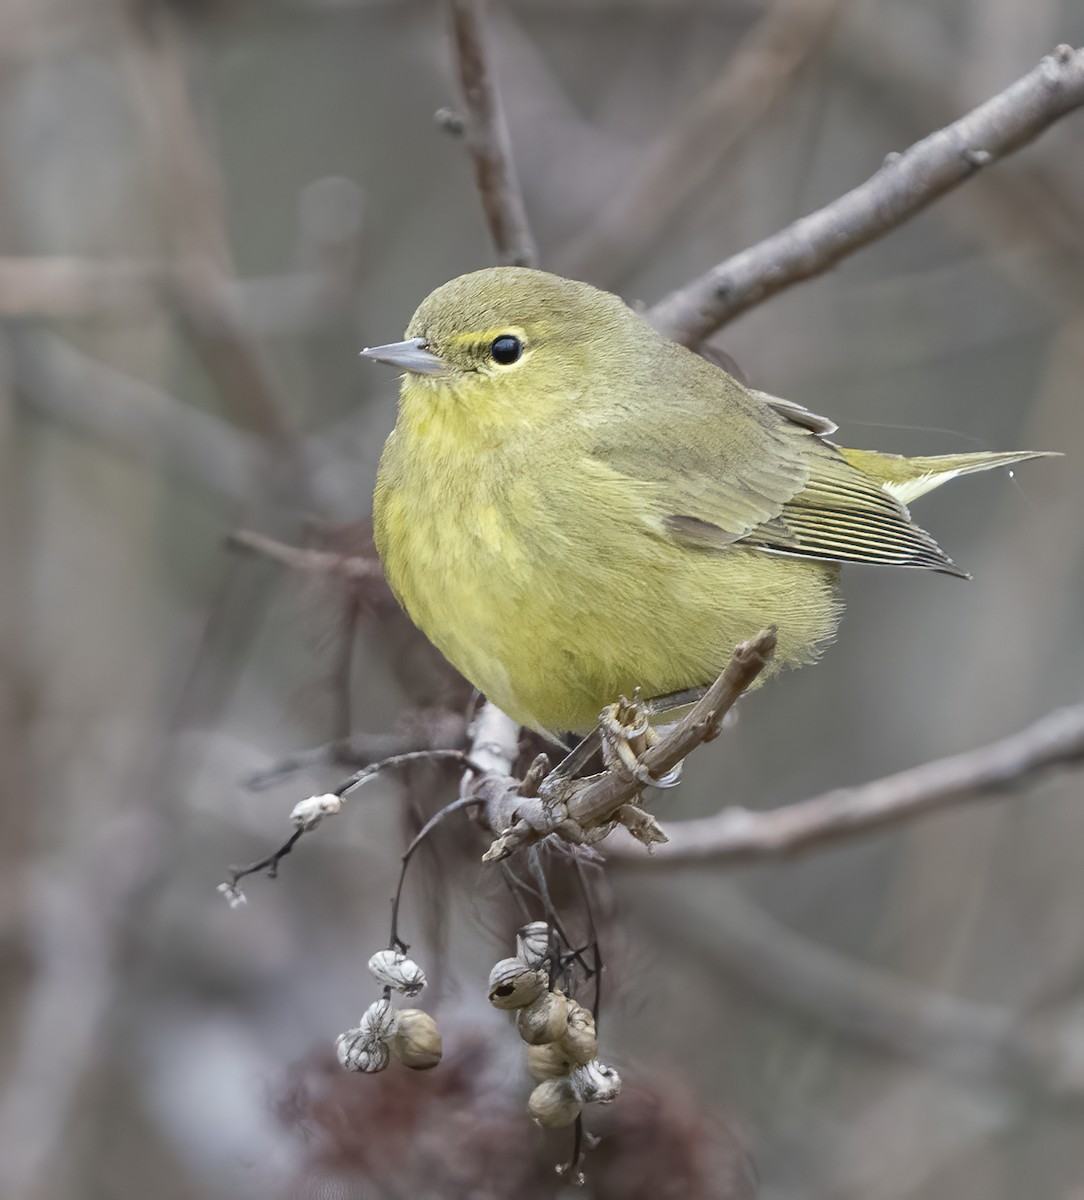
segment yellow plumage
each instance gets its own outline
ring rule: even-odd
[[[840,562],[870,562],[960,572],[908,515],[905,502],[957,475],[1036,456],[1029,452],[915,459],[840,449],[827,440],[832,424],[789,402],[752,392],[694,353],[661,337],[617,298],[580,283],[521,268],[494,268],[452,280],[424,301],[409,325],[406,342],[365,353],[406,367],[397,424],[382,455],[374,500],[375,537],[390,585],[415,623],[465,676],[514,719],[539,731],[582,731],[593,726],[602,706],[638,687],[652,697],[709,683],[738,643],[771,622],[780,631],[775,668],[809,662],[832,635],[840,613],[836,589]]]

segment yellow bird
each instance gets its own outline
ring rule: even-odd
[[[779,627],[774,669],[811,662],[833,634],[842,610],[837,591],[840,563],[871,563],[963,574],[908,514],[909,502],[956,476],[1041,456],[1038,452],[979,453],[913,458],[841,448],[829,440],[835,424],[793,403],[750,389],[685,347],[664,338],[613,294],[537,270],[504,266],[462,276],[433,291],[414,314],[403,341],[361,353],[403,369],[398,419],[382,453],[374,497],[375,536],[389,584],[410,617],[460,672],[515,721],[544,733],[585,732],[620,694],[656,697],[711,683],[737,644],[770,623]]]

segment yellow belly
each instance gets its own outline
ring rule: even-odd
[[[462,471],[462,463],[440,466],[383,462],[373,509],[377,543],[390,584],[416,624],[466,678],[517,722],[539,730],[581,732],[593,727],[603,706],[638,687],[651,697],[711,682],[725,664],[735,644],[772,622],[780,629],[775,668],[808,662],[834,630],[839,613],[835,593],[837,565],[770,554],[739,546],[720,551],[689,549],[649,530],[635,496],[617,495],[584,472],[575,498],[546,494],[546,472],[531,471],[531,483],[512,464],[506,472]]]

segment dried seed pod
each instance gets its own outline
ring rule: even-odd
[[[337,1039],[336,1048],[339,1061],[346,1069],[370,1073],[384,1070],[388,1063],[388,1051],[387,1042],[394,1030],[396,1017],[388,1000],[382,999],[373,1003],[361,1017],[358,1027],[345,1032]]]
[[[430,1015],[420,1009],[404,1009],[398,1012],[394,1033],[388,1043],[391,1052],[404,1066],[417,1070],[429,1069],[436,1066],[442,1059],[442,1039],[436,1024]]]
[[[535,1121],[541,1126],[555,1128],[571,1125],[581,1113],[582,1103],[575,1095],[567,1079],[552,1079],[541,1083],[533,1090],[529,1099],[529,1110]]]
[[[546,1080],[566,1077],[577,1064],[571,1061],[560,1040],[546,1044],[529,1046],[527,1053],[527,1062],[528,1068],[533,1077],[538,1080]]]
[[[386,1042],[373,1040],[368,1031],[359,1028],[350,1030],[340,1035],[336,1043],[336,1049],[338,1060],[343,1067],[348,1070],[370,1073],[382,1071],[388,1066],[389,1052]]]
[[[368,968],[377,980],[408,996],[416,995],[426,986],[426,978],[424,972],[420,966],[400,951],[393,949],[387,949],[376,952],[368,961]]]
[[[581,1067],[577,1067],[570,1073],[569,1080],[570,1087],[581,1103],[609,1103],[616,1099],[621,1087],[621,1078],[613,1068],[603,1064],[596,1059]]]
[[[517,1011],[516,1025],[522,1039],[530,1045],[541,1045],[556,1041],[566,1031],[568,1003],[566,997],[561,992],[545,992],[530,1005]]]
[[[508,1010],[522,1008],[530,1004],[546,991],[548,981],[545,972],[526,966],[519,958],[509,958],[499,961],[493,968],[489,976],[488,995],[490,1003],[499,1009]]]
[[[386,1041],[394,1031],[396,1020],[396,1012],[392,1009],[389,999],[380,999],[369,1006],[359,1021],[359,1032],[365,1033],[375,1041]]]
[[[531,967],[541,966],[550,955],[550,926],[545,921],[536,921],[527,924],[520,928],[516,937],[517,955],[520,960]]]
[[[590,1062],[597,1055],[597,1042],[595,1021],[591,1012],[571,998],[568,1002],[567,1023],[566,1029],[558,1039],[563,1051],[575,1066],[583,1066]]]

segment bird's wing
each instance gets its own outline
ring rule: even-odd
[[[653,531],[680,541],[709,548],[733,543],[781,515],[784,506],[809,483],[813,435],[809,429],[780,417],[775,411],[729,380],[718,409],[705,412],[703,404],[676,397],[663,406],[638,407],[634,413],[620,414],[597,429],[590,454],[617,478],[636,481],[653,500],[644,515]]]
[[[832,444],[817,441],[808,484],[784,505],[779,516],[752,531],[746,541],[768,550],[837,561],[927,568],[964,576],[927,532],[913,522],[906,507],[875,480],[849,464]]]
[[[627,427],[601,431],[591,452],[611,470],[650,487],[655,500],[649,522],[652,530],[691,548],[717,550],[738,542],[768,551],[834,561],[924,567],[961,574],[926,532],[913,523],[905,506],[885,490],[879,482],[851,465],[820,433],[829,423],[795,406],[740,388],[728,380],[717,411],[705,412],[702,402],[675,400],[648,413],[637,412],[637,437],[629,440]]]

